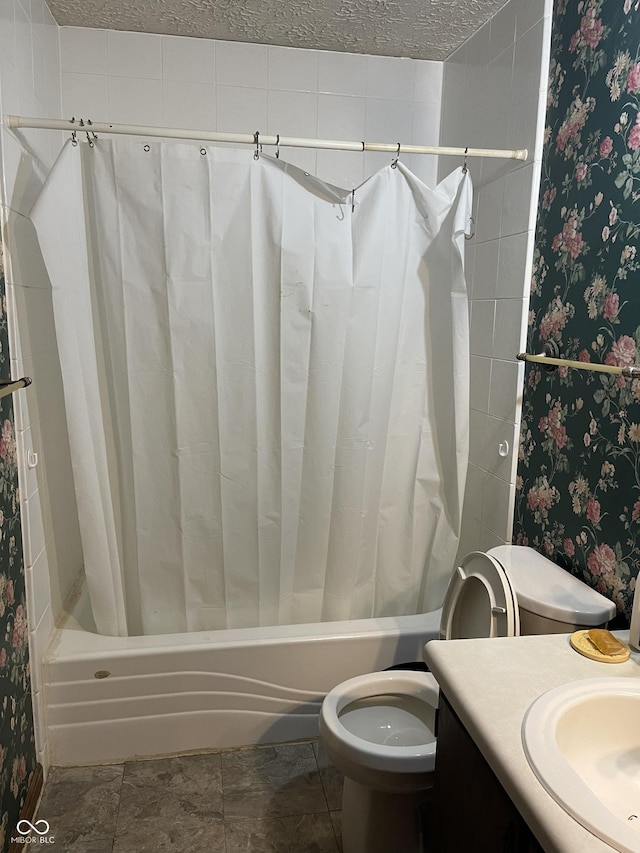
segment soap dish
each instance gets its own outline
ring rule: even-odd
[[[588,658],[597,661],[605,663],[622,663],[628,660],[630,656],[630,648],[625,644],[625,649],[615,654],[605,654],[596,648],[588,636],[589,630],[580,630],[573,633],[570,638],[571,646],[578,652]]]

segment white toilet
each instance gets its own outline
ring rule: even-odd
[[[320,735],[330,759],[344,773],[343,810],[343,853],[421,853],[419,806],[429,798],[435,764],[436,744],[434,725],[439,689],[433,674],[426,672],[395,670],[364,674],[337,685],[324,699],[319,719]],[[488,553],[472,552],[453,573],[442,608],[440,639],[516,636],[520,634],[570,633],[580,628],[603,626],[615,615],[615,605],[533,549],[521,546],[505,545],[491,549]]]

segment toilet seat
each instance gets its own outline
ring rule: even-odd
[[[435,766],[436,738],[432,731],[431,737],[426,736],[424,743],[407,745],[377,743],[361,736],[343,724],[340,718],[347,709],[359,700],[372,700],[371,709],[375,714],[381,707],[376,705],[375,698],[389,696],[422,702],[435,713],[438,703],[439,687],[432,673],[405,671],[384,671],[370,673],[347,680],[328,693],[324,700],[320,717],[320,733],[330,755],[334,749],[339,753],[342,764],[346,761],[355,766],[381,772],[401,775],[432,772]]]
[[[440,639],[462,639],[517,636],[520,630],[517,598],[509,577],[499,562],[487,554],[480,552],[470,552],[455,570],[445,596],[441,621]]]

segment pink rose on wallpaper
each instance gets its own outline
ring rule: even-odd
[[[636,121],[628,136],[627,141],[628,148],[631,150],[637,150],[640,146],[640,112],[636,117]]]
[[[0,651],[0,667],[4,667],[6,665],[7,659],[7,653],[5,648],[3,647]]]
[[[578,360],[582,362],[590,362],[590,354],[587,349],[583,349],[579,352],[578,356]]]
[[[2,432],[0,438],[0,457],[5,460],[13,455],[13,448],[14,442],[12,425],[10,420],[6,419],[5,420],[2,427]]]
[[[634,504],[632,512],[632,519],[634,522],[640,520],[640,498]]]
[[[601,510],[600,503],[596,500],[594,498],[590,497],[587,502],[586,511],[586,515],[589,521],[590,521],[594,524],[598,524],[601,518]]]
[[[588,170],[586,164],[580,163],[576,166],[575,173],[576,178],[578,181],[582,181],[586,178]]]
[[[640,88],[640,63],[634,63],[629,69],[627,77],[627,92],[632,93],[636,91]]]
[[[616,207],[612,205],[609,216],[609,223],[612,227],[616,223],[618,216],[618,211]]]
[[[558,235],[554,240],[554,249],[558,248],[569,253],[574,261],[581,253],[584,247],[584,242],[582,237],[582,233],[577,230],[578,225],[576,217],[570,217],[568,221],[564,224],[561,235]],[[556,245],[556,241],[560,236],[560,242]]]
[[[601,19],[595,19],[595,9],[591,5],[587,12],[580,22],[580,33],[589,47],[594,50],[602,38],[604,31],[604,27]]]
[[[627,335],[623,335],[613,343],[611,350],[607,355],[605,359],[605,364],[620,366],[629,366],[635,364],[636,352],[636,345],[634,339]]]
[[[587,560],[587,564],[590,571],[594,576],[607,575],[612,575],[616,567],[616,560],[614,551],[606,543],[595,547],[593,551],[589,556]]]
[[[566,554],[571,557],[575,555],[575,547],[572,538],[566,538],[563,543],[563,547]]]
[[[603,317],[606,319],[612,319],[617,317],[619,310],[619,298],[618,293],[612,292],[606,294],[604,301],[603,312]]]
[[[600,155],[603,157],[608,157],[613,149],[613,142],[610,136],[606,136],[600,143]]]

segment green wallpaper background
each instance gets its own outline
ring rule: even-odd
[[[18,488],[18,476],[12,395],[0,399],[0,848],[5,853],[9,848],[26,795],[30,778],[36,766],[36,757],[29,662],[27,613]],[[0,244],[0,379],[10,379],[10,365],[4,274]]]
[[[562,357],[623,366],[640,362],[640,256],[637,251],[640,222],[640,0],[557,0],[554,13],[548,102],[531,295],[528,351],[541,352],[546,341],[556,342]],[[535,547],[616,602],[618,610],[628,618],[640,564],[640,381],[562,368],[551,374],[536,366],[526,366],[513,541]]]

